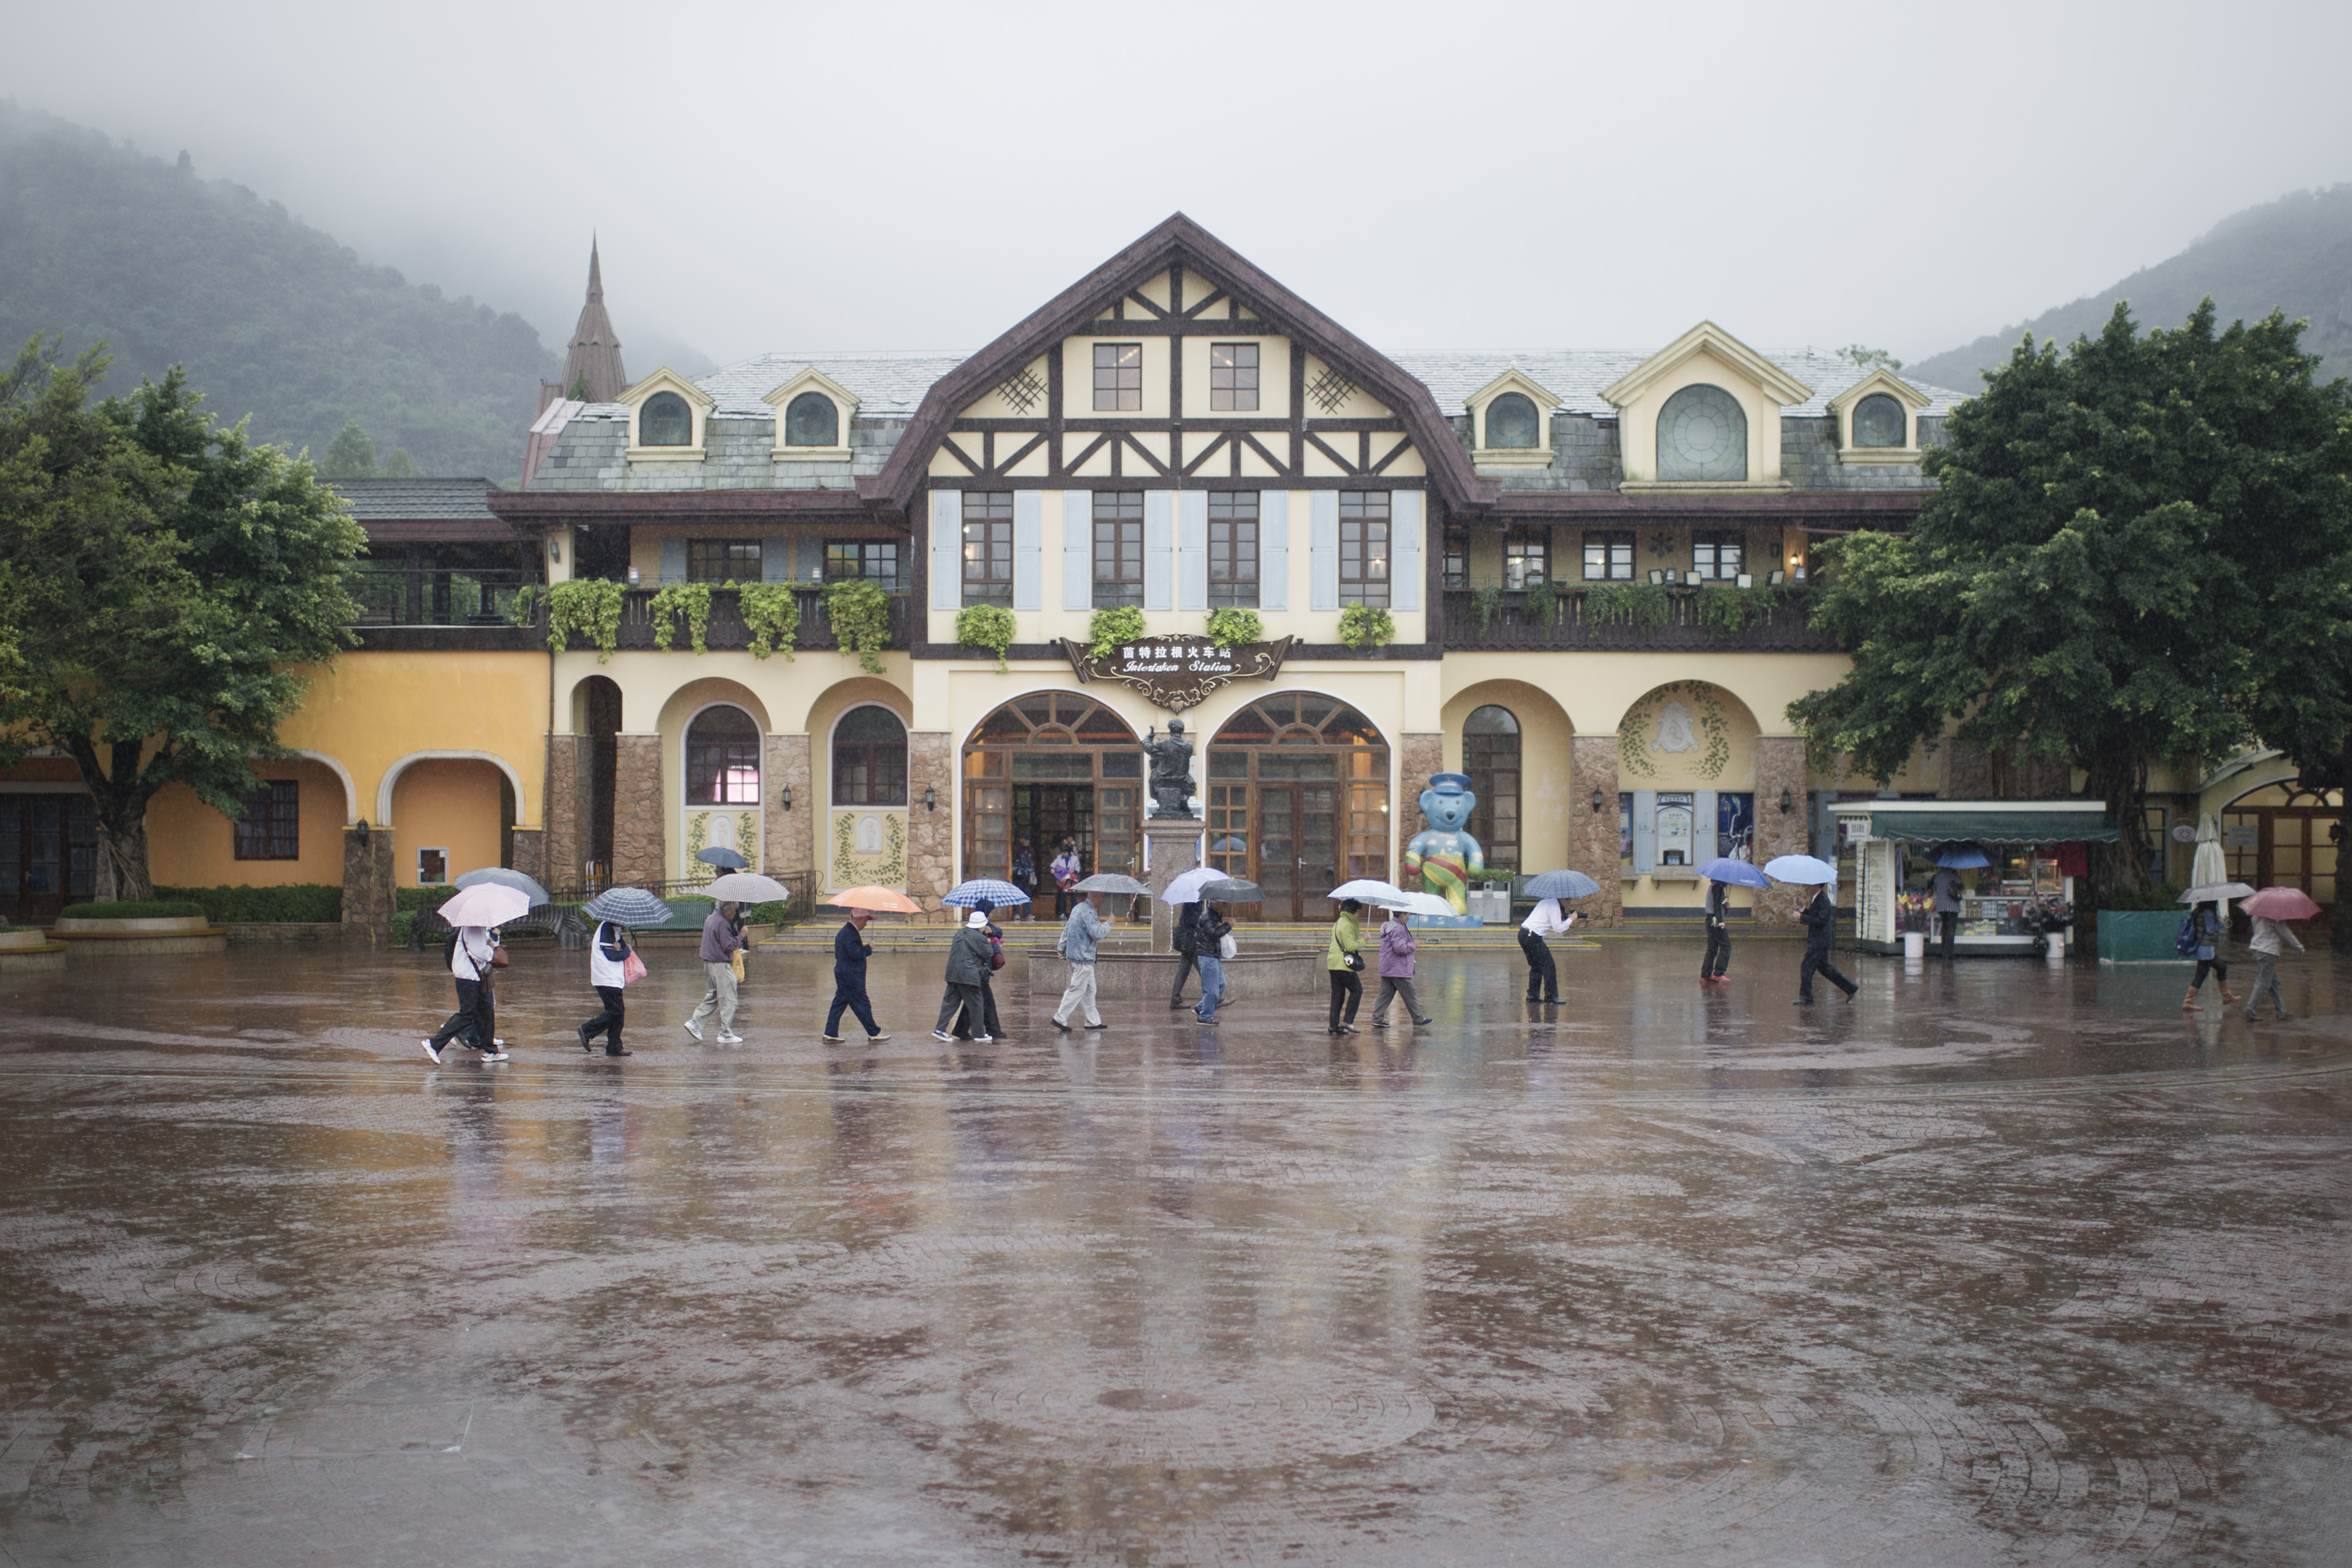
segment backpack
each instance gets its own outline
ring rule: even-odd
[[[2185,917],[2178,930],[2175,940],[2176,953],[2186,958],[2194,958],[2200,944],[2197,915],[2193,912]]]
[[[445,945],[444,959],[445,967],[454,974],[455,960],[460,941],[460,931],[454,926]]]

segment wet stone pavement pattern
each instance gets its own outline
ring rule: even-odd
[[[582,953],[527,949],[499,984],[511,1063],[425,1062],[415,1041],[451,1005],[433,955],[273,952],[102,964],[0,982],[1,1558],[16,1564],[875,1563],[2290,1564],[2352,1562],[2352,1235],[2347,1208],[2352,1012],[2325,956],[2288,964],[2288,1025],[2179,1011],[2181,972],[1858,960],[1859,1000],[1793,1009],[1794,944],[1744,942],[1727,988],[1696,985],[1697,944],[1659,940],[1561,951],[1566,1006],[1528,1010],[1516,953],[1423,954],[1431,1029],[1326,1037],[1319,996],[1237,1005],[1213,1030],[1155,1004],[1116,1003],[1098,1044],[1049,1029],[1051,1001],[1004,987],[1009,1041],[949,1049],[929,1038],[939,958],[877,957],[874,989],[889,1043],[821,1046],[824,955],[755,956],[736,1048],[692,1045],[677,1029],[700,989],[688,950],[663,946],[630,1001],[632,1058],[585,1058],[569,1030],[593,1009]]]

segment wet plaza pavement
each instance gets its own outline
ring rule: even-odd
[[[2289,1024],[2178,1011],[2182,970],[1853,960],[1860,998],[1791,1008],[1794,944],[1744,942],[1728,988],[1696,985],[1697,944],[1652,940],[1561,951],[1567,1006],[1527,1009],[1516,953],[1423,954],[1431,1029],[1327,1037],[1318,996],[1236,1005],[1214,1030],[1157,1005],[1113,1003],[1099,1043],[1052,1032],[1048,999],[1003,986],[1010,1040],[950,1049],[929,1038],[940,959],[875,961],[885,1046],[822,1047],[823,955],[755,956],[736,1048],[692,1045],[677,1029],[701,984],[682,945],[630,993],[632,1058],[585,1058],[568,1030],[593,1010],[582,953],[526,950],[500,983],[511,1063],[426,1062],[415,1042],[450,1006],[437,957],[253,949],[0,979],[0,1560],[19,1564],[1497,1564],[2352,1563],[2352,1012],[2325,956],[2288,964]]]

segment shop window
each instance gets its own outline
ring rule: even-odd
[[[1525,449],[1537,448],[1540,444],[1541,419],[1533,401],[1522,394],[1510,391],[1494,398],[1485,409],[1486,447]]]
[[[1746,415],[1736,398],[1721,388],[1705,384],[1684,387],[1668,398],[1659,416],[1657,429],[1658,479],[1668,481],[1744,481],[1748,477],[1748,434]]]
[[[1259,497],[1256,491],[1213,491],[1208,499],[1208,605],[1211,609],[1232,607],[1255,608],[1259,605]]]
[[[839,447],[839,412],[833,399],[822,393],[812,391],[797,395],[788,405],[784,419],[786,447]]]
[[[1749,792],[1722,792],[1717,795],[1716,855],[1743,860],[1752,860],[1755,823],[1755,796]]]
[[[1477,801],[1467,825],[1469,833],[1479,841],[1487,867],[1521,869],[1519,837],[1521,761],[1521,736],[1518,722],[1509,710],[1495,704],[1475,708],[1465,721],[1463,742],[1464,769]]]
[[[1520,591],[1550,581],[1550,529],[1547,526],[1512,525],[1507,530],[1505,539],[1505,588]]]
[[[1634,799],[1632,792],[1621,792],[1618,797],[1618,813],[1620,820],[1621,857],[1621,877],[1629,878],[1634,874],[1633,844],[1633,814]]]
[[[267,781],[244,794],[243,814],[235,825],[233,858],[241,860],[299,860],[299,780]]]
[[[970,490],[963,493],[963,605],[970,605],[983,604],[1011,605],[1013,597],[1013,508],[1012,492]]]
[[[1907,446],[1907,417],[1903,405],[1892,395],[1881,393],[1866,396],[1854,405],[1851,420],[1854,444],[1859,447],[1880,448],[1901,448]]]
[[[666,446],[685,447],[691,443],[692,424],[691,412],[685,399],[673,392],[657,392],[645,401],[638,412],[639,445],[649,447]]]
[[[1583,578],[1588,581],[1631,581],[1634,574],[1635,535],[1629,531],[1587,531],[1583,537]]]
[[[825,580],[868,580],[894,592],[900,586],[898,542],[890,540],[832,540],[825,542],[824,576]]]
[[[835,728],[832,754],[832,797],[834,805],[902,806],[908,804],[908,748],[906,729],[896,714],[882,707],[868,705],[852,709]]]
[[[1141,345],[1138,343],[1097,343],[1093,350],[1094,368],[1093,407],[1096,411],[1139,411],[1142,408],[1141,387]]]
[[[1443,562],[1444,585],[1449,589],[1467,589],[1469,574],[1470,531],[1466,525],[1449,523],[1444,528],[1443,537]]]
[[[1692,536],[1692,554],[1691,575],[1694,580],[1733,581],[1745,571],[1745,535],[1738,531],[1695,531]]]
[[[760,540],[688,540],[687,552],[687,580],[690,583],[760,582],[763,574],[763,544]]]
[[[688,805],[757,805],[760,800],[761,736],[756,723],[743,710],[722,704],[702,710],[688,728],[686,749],[686,793]]]
[[[1339,497],[1339,595],[1342,605],[1358,605],[1385,608],[1390,603],[1390,494],[1384,491],[1342,491]]]
[[[1260,345],[1255,343],[1212,343],[1211,348],[1211,406],[1213,411],[1257,411],[1260,405],[1259,385]]]

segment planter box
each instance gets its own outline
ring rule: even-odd
[[[0,974],[5,974],[64,969],[68,947],[66,942],[49,940],[46,933],[37,929],[18,928],[0,931]]]
[[[2187,910],[2099,910],[2097,916],[2098,959],[2102,963],[2160,963],[2184,964],[2194,963],[2177,954],[2173,941]]]
[[[55,922],[51,934],[82,952],[121,955],[214,954],[224,952],[227,945],[227,931],[211,926],[204,916],[112,920],[62,917]]]

